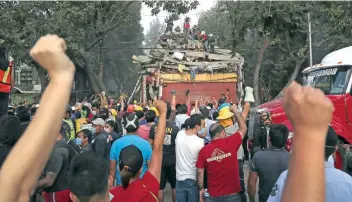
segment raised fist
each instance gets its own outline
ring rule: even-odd
[[[291,122],[294,128],[301,128],[318,129],[327,128],[332,118],[332,113],[334,109],[332,102],[327,98],[321,90],[310,87],[303,87],[295,82],[293,82],[284,92],[284,96],[283,105],[287,116]]]
[[[161,100],[156,100],[154,103],[155,107],[156,107],[160,114],[165,113],[166,113],[167,110],[167,106],[165,102]]]
[[[68,57],[65,52],[66,48],[66,44],[64,40],[56,35],[47,35],[40,38],[33,47],[30,52],[31,57],[37,62],[45,69],[47,70],[51,78],[55,78],[55,77],[64,75],[69,78],[73,76],[75,71],[74,65]]]

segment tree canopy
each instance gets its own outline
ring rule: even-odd
[[[276,97],[289,82],[296,79],[304,66],[309,66],[308,19],[308,12],[310,13],[312,29],[313,48],[313,58],[315,62],[320,62],[323,56],[330,51],[347,46],[351,43],[351,32],[348,31],[351,23],[349,10],[351,2],[274,2],[250,2],[246,1],[236,2],[228,2],[224,1],[216,4],[214,8],[202,13],[199,19],[199,25],[201,29],[219,36],[220,47],[230,48],[234,51],[242,54],[245,59],[245,83],[250,86],[254,86],[255,96],[258,104],[267,101]]]

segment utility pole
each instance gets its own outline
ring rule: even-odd
[[[308,33],[309,37],[309,50],[310,58],[309,56],[310,60],[310,66],[311,68],[313,64],[312,53],[312,43],[311,28],[310,13],[309,11],[308,14],[308,29],[309,35]]]

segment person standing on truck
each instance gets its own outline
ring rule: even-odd
[[[237,121],[235,117],[234,118],[234,113],[229,110],[232,108],[230,108],[228,103],[224,103],[219,109],[219,115],[217,119],[221,125],[225,128],[225,132],[227,136],[230,136],[236,133],[236,132],[239,128],[237,123],[235,122]],[[241,200],[242,202],[246,202],[247,200],[245,192],[244,174],[243,169],[243,162],[244,152],[241,144],[238,150],[237,154],[239,169],[240,176],[241,190]],[[244,120],[246,120],[250,109],[250,104],[249,102],[245,102],[243,109],[241,114]]]
[[[4,48],[0,47],[0,117],[7,114],[8,112],[8,107],[9,103],[10,93],[14,86],[15,85],[14,70],[12,59],[10,56],[9,60],[7,59]]]

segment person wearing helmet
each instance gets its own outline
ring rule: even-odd
[[[75,127],[71,119],[71,114],[72,110],[70,106],[68,106],[66,112],[65,116],[63,120],[65,122],[70,126],[70,132],[68,136],[67,137],[68,139],[73,141],[75,138]]]

